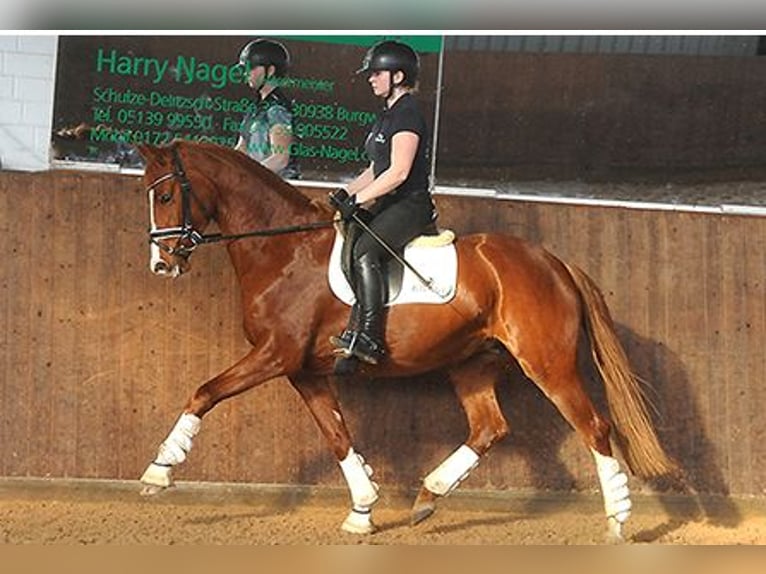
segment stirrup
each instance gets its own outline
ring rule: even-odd
[[[367,363],[375,365],[379,363],[385,356],[386,352],[383,344],[377,341],[362,331],[356,334],[357,335],[353,340],[351,345],[348,350],[350,354],[356,357],[360,360]]]
[[[342,333],[338,336],[331,336],[329,340],[331,344],[334,348],[332,352],[337,355],[351,356],[351,348],[353,347],[357,337],[357,333],[344,328]]]

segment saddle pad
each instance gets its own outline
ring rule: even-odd
[[[426,247],[410,244],[404,249],[404,257],[423,278],[431,281],[431,287],[425,285],[410,269],[405,266],[400,290],[393,300],[387,301],[387,306],[411,303],[441,304],[449,302],[455,296],[457,275],[457,258],[456,249],[453,243],[436,247]],[[328,279],[331,290],[335,296],[348,305],[353,305],[355,296],[341,268],[341,257],[344,238],[340,233],[337,233],[331,254],[328,269]]]

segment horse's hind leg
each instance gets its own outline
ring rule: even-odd
[[[608,541],[613,542],[622,542],[622,526],[629,518],[632,505],[629,492],[627,476],[621,469],[618,461],[613,455],[609,437],[611,430],[610,424],[597,412],[592,402],[585,392],[583,381],[575,365],[563,361],[564,365],[551,368],[544,377],[533,378],[536,383],[585,442],[594,457],[608,523]]]
[[[372,506],[378,499],[378,485],[371,480],[372,469],[364,460],[362,456],[354,451],[349,432],[346,425],[335,394],[325,377],[307,377],[291,377],[291,382],[303,399],[337,459],[349,489],[352,501],[352,509],[341,527],[345,531],[356,534],[370,534],[376,530],[371,515]]]
[[[509,429],[506,419],[502,413],[495,394],[495,386],[507,361],[503,356],[491,351],[487,351],[473,357],[450,371],[449,376],[467,419],[469,427],[469,434],[466,441],[425,478],[411,511],[411,523],[416,524],[433,514],[437,498],[445,496],[454,490],[478,464],[481,457],[497,442],[508,435]]]

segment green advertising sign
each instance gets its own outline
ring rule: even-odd
[[[54,160],[111,164],[125,168],[142,167],[134,144],[145,142],[160,145],[176,139],[203,140],[230,147],[237,147],[246,116],[255,109],[260,97],[247,85],[248,70],[239,64],[239,52],[253,37],[219,36],[62,36],[59,42],[52,142]],[[288,73],[274,81],[291,104],[294,136],[289,152],[299,160],[304,179],[335,180],[350,178],[369,163],[363,146],[368,131],[383,103],[373,96],[365,79],[355,75],[369,46],[381,40],[395,38],[410,44],[421,55],[420,98],[426,117],[433,117],[439,52],[442,45],[442,36],[309,36],[278,36],[289,52],[290,66]]]
[[[406,43],[419,53],[437,53],[443,48],[443,36],[439,35],[382,35],[348,35],[330,36],[324,35],[310,36],[301,35],[297,36],[281,36],[286,40],[298,40],[314,42],[321,42],[333,44],[340,44],[364,47],[369,47],[382,40],[393,39],[401,41]]]

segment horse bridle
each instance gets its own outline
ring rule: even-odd
[[[191,183],[187,176],[180,156],[176,146],[172,146],[173,171],[157,178],[146,187],[147,193],[153,194],[156,187],[166,181],[177,179],[181,187],[181,194],[182,222],[181,226],[161,228],[154,228],[154,200],[150,197],[152,227],[149,231],[149,241],[167,254],[188,258],[198,245],[260,236],[271,236],[312,230],[332,226],[335,222],[331,220],[247,232],[235,234],[202,234],[194,228],[191,216],[191,203],[194,199],[208,215],[204,205],[197,199],[192,190]],[[161,241],[168,238],[177,238],[176,246],[172,247]]]
[[[181,226],[161,228],[154,228],[154,204],[153,197],[149,198],[152,212],[152,227],[149,231],[149,241],[167,254],[188,257],[195,248],[206,241],[205,236],[194,229],[191,214],[191,200],[194,196],[191,187],[191,183],[186,174],[177,148],[173,146],[172,151],[173,171],[154,180],[146,189],[148,193],[153,194],[156,187],[166,181],[175,179],[179,181],[181,188],[182,222]],[[169,238],[178,238],[174,248],[159,240]]]

